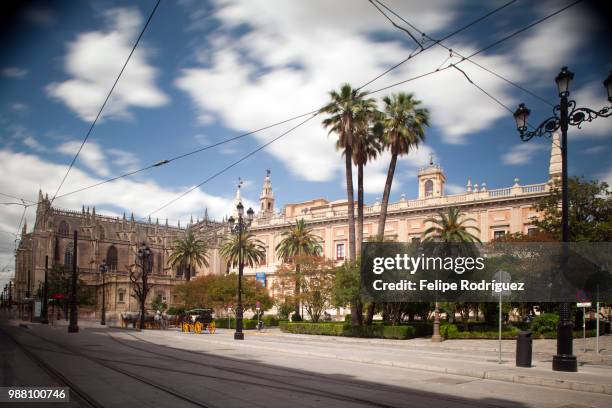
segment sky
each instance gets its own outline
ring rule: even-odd
[[[319,108],[328,101],[330,91],[347,82],[357,88],[404,59],[417,47],[406,33],[392,26],[367,0],[310,1],[286,0],[162,0],[112,95],[58,195],[72,191]],[[2,2],[0,28],[0,193],[35,202],[39,188],[52,198],[156,2],[92,1],[62,2]],[[126,178],[56,199],[53,206],[72,209],[95,205],[97,213],[112,215],[128,214],[174,224],[203,217],[205,209],[216,220],[230,213],[239,176],[244,181],[242,193],[249,205],[256,205],[267,168],[271,170],[277,212],[286,204],[321,197],[330,200],[346,199],[343,159],[318,116],[158,212],[153,211],[301,122],[297,119]],[[399,160],[391,200],[417,198],[416,171],[428,163],[431,154],[446,172],[448,194],[463,192],[468,176],[474,184],[486,182],[489,189],[511,186],[517,177],[522,185],[547,181],[550,140],[544,137],[521,143],[511,113],[470,84],[462,73],[452,68],[370,95],[378,100],[394,92],[412,92],[432,114],[423,146]],[[554,78],[564,64],[575,73],[570,96],[581,106],[599,109],[607,104],[603,82],[612,67],[608,10],[603,9],[604,2],[583,1],[551,18],[475,56],[472,60],[546,100],[548,104],[465,60],[459,65],[471,80],[512,110],[522,101],[532,110],[531,123],[537,125],[551,114],[558,99]],[[470,54],[571,3],[567,1],[516,1],[443,43],[463,56]],[[386,5],[436,40],[508,2],[442,0],[423,2],[385,0]],[[569,131],[569,174],[612,181],[612,119],[600,119]],[[440,46],[435,45],[364,88],[373,91],[461,60]],[[17,199],[2,195],[0,209],[0,285],[14,269],[14,240],[23,210]],[[390,155],[386,153],[365,168],[366,204],[381,197]],[[24,216],[31,231],[36,210],[29,206]]]

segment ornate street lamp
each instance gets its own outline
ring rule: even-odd
[[[609,117],[612,113],[612,106],[606,106],[597,111],[584,107],[576,108],[576,102],[568,99],[570,92],[570,84],[575,75],[564,66],[555,78],[561,103],[553,108],[553,115],[542,122],[538,127],[531,131],[527,131],[530,110],[524,104],[520,104],[515,112],[514,116],[521,140],[525,142],[530,140],[535,136],[550,136],[559,129],[561,130],[561,161],[562,217],[562,242],[569,242],[569,215],[567,161],[567,131],[569,125],[581,128],[582,122],[590,122],[598,117]],[[565,302],[560,304],[560,319],[557,329],[557,353],[553,358],[553,370],[575,372],[577,371],[577,361],[573,353],[572,324],[570,320],[570,312],[569,303]],[[608,101],[612,103],[612,73],[604,82],[608,97]],[[562,260],[562,271],[565,271],[567,259],[566,254],[566,247],[564,244]]]
[[[42,293],[42,299],[41,318],[40,322],[43,324],[48,324],[48,256],[45,256],[44,283]]]
[[[237,302],[236,313],[236,330],[234,334],[234,340],[244,340],[244,335],[242,331],[243,327],[242,285],[243,265],[243,250],[242,246],[243,242],[243,236],[252,222],[254,216],[254,212],[252,208],[247,209],[247,216],[246,220],[243,218],[244,214],[244,207],[240,201],[236,207],[238,218],[234,219],[231,215],[228,222],[231,233],[238,236],[238,266],[239,270],[238,277]]]
[[[102,277],[102,298],[101,319],[100,324],[102,325],[106,325],[105,314],[106,316],[106,310],[105,305],[106,307],[105,290],[105,275],[107,271],[107,265],[105,260],[102,260],[102,261],[99,267],[100,273]]]

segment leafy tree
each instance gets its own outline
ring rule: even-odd
[[[329,133],[334,133],[339,137],[336,146],[339,149],[343,149],[345,160],[346,184],[347,192],[347,206],[349,233],[349,260],[356,260],[354,201],[352,170],[353,151],[355,144],[355,120],[357,113],[365,99],[366,93],[352,88],[350,84],[346,83],[341,86],[339,92],[334,90],[329,93],[331,100],[327,105],[320,109],[320,113],[325,113],[331,115],[322,122],[324,127],[329,129]],[[371,98],[366,101],[373,101]]]
[[[151,305],[152,309],[162,311],[166,310],[168,306],[167,305],[166,303],[162,301],[162,296],[158,294],[152,302]]]
[[[225,310],[230,305],[235,306],[235,298],[237,291],[237,275],[232,273],[225,275],[208,275],[197,277],[191,281],[176,285],[173,289],[173,293],[180,301],[183,305],[185,309],[202,308],[211,308],[217,311]],[[272,306],[272,301],[264,287],[258,282],[250,277],[246,277],[243,281],[242,289],[243,295],[243,306],[245,310],[255,309],[257,300],[260,302],[262,311],[269,310]]]
[[[243,230],[241,233],[227,237],[222,242],[219,251],[221,255],[225,258],[232,267],[239,267],[240,260],[242,260],[242,264],[252,267],[265,260],[265,245],[261,240],[254,238],[253,234]]]
[[[384,236],[384,230],[386,221],[388,204],[398,157],[406,155],[412,150],[416,149],[425,138],[425,127],[429,127],[429,113],[427,109],[418,107],[421,105],[421,101],[414,99],[413,94],[400,92],[383,98],[384,105],[384,109],[386,116],[384,122],[384,140],[385,146],[391,151],[391,160],[389,166],[381,204],[381,208],[379,218],[377,235],[382,239]]]
[[[71,286],[71,279],[72,271],[62,265],[56,264],[49,270],[48,279],[48,296],[50,297],[55,294],[61,294],[65,297],[57,303],[63,304],[66,312],[70,300]],[[77,282],[77,304],[81,306],[90,306],[95,304],[95,298],[94,291],[91,287],[87,285],[85,281],[78,277]]]
[[[294,292],[296,297],[295,312],[298,316],[300,313],[300,307],[299,296],[301,288],[300,279],[300,262],[294,262],[297,258],[305,256],[319,256],[322,251],[319,238],[313,233],[311,229],[307,227],[304,220],[300,218],[292,228],[283,232],[281,241],[275,248],[279,257],[285,262],[290,262],[294,264],[295,268],[295,277]]]
[[[149,277],[152,272],[152,254],[141,259],[137,258],[136,263],[128,266],[129,273],[129,277],[133,291],[132,297],[133,297],[138,301],[140,309],[140,316],[139,327],[141,330],[145,328],[146,302],[149,293],[154,286],[149,281]]]
[[[327,308],[331,306],[334,283],[334,278],[335,262],[321,257],[307,255],[294,258],[294,264],[299,271],[299,274],[294,274],[291,268],[279,268],[277,275],[280,281],[289,281],[302,289],[299,293],[294,294],[294,299],[305,306],[307,312],[313,322],[318,322],[322,314]]]
[[[587,182],[583,177],[570,177],[568,181],[569,211],[569,241],[581,241],[604,242],[612,240],[612,194],[607,183],[596,180]],[[561,240],[561,186],[559,180],[555,180],[550,194],[539,201],[535,208],[542,213],[541,218],[535,219],[532,223],[558,240]]]
[[[447,213],[440,211],[438,213],[438,218],[432,217],[425,220],[426,224],[427,222],[434,224],[423,232],[424,242],[464,243],[471,243],[480,242],[480,239],[469,231],[471,229],[477,232],[481,231],[476,226],[467,226],[466,223],[471,222],[476,222],[475,218],[461,218],[464,214],[460,212],[460,209],[456,207],[450,207]]]
[[[182,267],[186,268],[186,279],[188,282],[191,278],[192,271],[194,271],[196,266],[202,267],[203,266],[208,267],[208,248],[206,242],[200,239],[196,238],[191,229],[188,229],[185,238],[176,240],[174,241],[172,251],[169,258],[169,262],[172,267],[182,266]]]
[[[336,268],[334,284],[332,292],[332,304],[336,307],[344,307],[351,306],[351,326],[360,326],[362,323],[362,304],[360,298],[360,263],[359,259],[356,261],[348,261]]]

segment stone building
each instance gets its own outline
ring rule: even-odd
[[[73,249],[73,232],[77,230],[77,265],[80,277],[87,285],[95,288],[96,307],[91,310],[100,310],[103,289],[106,297],[106,309],[111,316],[122,312],[139,310],[129,278],[129,268],[136,263],[136,256],[139,245],[144,241],[152,251],[152,273],[150,281],[154,287],[147,298],[149,303],[158,297],[169,305],[176,303],[171,294],[172,287],[185,280],[183,268],[173,268],[167,263],[174,240],[185,236],[187,228],[193,229],[195,234],[209,243],[209,267],[196,269],[191,276],[215,273],[226,273],[226,263],[220,260],[217,248],[223,229],[219,223],[209,220],[206,211],[202,221],[190,222],[185,228],[169,226],[167,220],[161,226],[158,220],[152,222],[150,218],[147,222],[135,221],[132,213],[130,219],[105,216],[96,213],[95,208],[83,207],[81,211],[66,210],[52,207],[49,198],[39,191],[35,224],[31,232],[27,232],[27,225],[23,226],[20,243],[16,253],[14,301],[23,302],[33,297],[44,280],[45,258],[48,257],[49,271],[56,265],[62,265],[70,270],[74,260]],[[102,260],[106,261],[108,271],[103,282],[99,269]]]
[[[541,183],[522,186],[517,178],[510,187],[488,189],[486,182],[474,183],[468,178],[465,191],[459,194],[446,194],[445,187],[446,178],[442,167],[431,160],[428,166],[418,171],[418,198],[409,200],[402,193],[400,201],[389,203],[384,235],[385,239],[406,242],[421,239],[422,234],[430,225],[424,221],[451,206],[457,206],[465,216],[477,220],[472,225],[478,228],[481,241],[486,242],[509,233],[532,233],[538,231],[531,221],[538,215],[533,205],[550,192],[550,182],[561,175],[561,157],[558,134],[552,138],[552,144],[548,179]],[[342,262],[348,254],[347,200],[328,201],[322,197],[294,204],[286,204],[280,213],[274,213],[274,198],[269,170],[259,199],[260,207],[250,229],[266,246],[266,259],[260,266],[245,269],[245,275],[253,275],[268,288],[273,296],[281,294],[277,290],[275,271],[282,263],[276,253],[275,248],[282,238],[282,233],[295,224],[296,220],[303,219],[320,239],[324,257]],[[364,208],[364,241],[376,234],[381,202],[377,201],[373,204]]]

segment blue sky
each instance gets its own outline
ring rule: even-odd
[[[314,109],[325,103],[328,91],[347,81],[357,87],[406,57],[415,47],[404,33],[393,28],[367,1],[170,1],[163,1],[60,194]],[[77,1],[54,6],[48,2],[33,2],[20,8],[4,25],[0,65],[0,192],[34,200],[39,188],[52,195],[131,48],[155,2]],[[417,197],[416,172],[433,155],[447,173],[447,194],[462,190],[468,177],[491,188],[509,187],[517,176],[522,185],[546,181],[550,148],[548,138],[521,144],[511,115],[470,85],[460,73],[451,69],[375,95],[401,91],[413,92],[432,113],[432,125],[423,148],[399,162],[392,199]],[[579,106],[602,107],[606,104],[602,83],[612,66],[606,22],[593,2],[584,2],[475,57],[476,61],[557,104],[554,78],[563,64],[576,73],[572,94]],[[175,222],[203,216],[205,206],[217,219],[228,213],[238,176],[245,180],[243,194],[252,203],[257,200],[266,168],[270,168],[279,211],[284,204],[320,197],[332,200],[345,198],[343,160],[333,147],[334,141],[315,119],[152,217]],[[125,210],[141,217],[297,123],[295,121],[123,180],[56,200],[56,205],[70,209],[94,204],[99,212],[119,215]],[[566,1],[540,2],[519,1],[445,42],[450,47],[466,55],[570,3]],[[435,39],[441,37],[504,3],[463,1],[404,2],[390,0],[385,3]],[[612,180],[610,120],[600,119],[579,129],[570,129],[570,174]],[[461,66],[475,82],[513,109],[522,101],[531,108],[534,125],[551,113],[550,107],[465,61]],[[435,46],[367,87],[372,90],[434,69],[447,61],[448,51]],[[366,201],[370,203],[382,194],[388,155],[366,168]],[[3,205],[0,209],[0,230],[16,231],[22,208]],[[10,260],[13,236],[1,233],[2,259]],[[30,208],[26,216],[31,226],[34,212]]]

